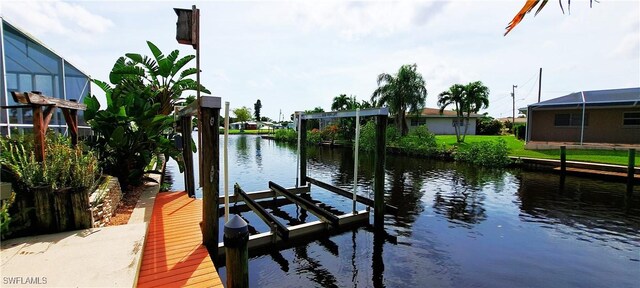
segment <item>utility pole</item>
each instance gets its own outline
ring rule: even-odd
[[[513,100],[513,106],[512,123],[512,130],[513,132],[513,127],[515,123],[515,88],[517,88],[517,85],[512,85],[512,91],[511,95]]]
[[[541,90],[542,74],[542,66],[539,71],[539,85],[538,89],[539,87],[538,96],[538,104],[541,100]]]

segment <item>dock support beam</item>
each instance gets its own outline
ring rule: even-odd
[[[203,222],[202,226],[203,238],[203,243],[213,255],[217,255],[218,244],[219,240],[218,214],[219,200],[219,166],[220,161],[219,152],[219,118],[221,105],[219,97],[200,97],[200,103],[201,118],[202,124],[202,148],[203,162],[201,163],[202,171],[200,171],[203,181],[202,185],[203,191]],[[208,98],[212,98],[214,103],[209,103]]]
[[[628,163],[627,184],[627,193],[630,197],[633,191],[634,180],[635,168],[635,149],[631,148],[633,149],[629,149],[628,157],[629,155]]]
[[[384,202],[385,164],[386,131],[387,116],[378,115],[380,116],[376,116],[376,135],[375,158],[374,183],[374,225],[377,227],[384,227]]]
[[[192,137],[191,133],[192,129],[191,121],[192,117],[190,116],[182,116],[180,121],[182,133],[183,135],[182,140],[184,168],[184,177],[185,189],[190,198],[195,196],[195,188],[193,170],[193,153],[191,144],[192,142]]]
[[[300,165],[299,164],[300,172],[299,170],[300,175],[299,186],[306,186],[306,169],[307,171],[306,147],[307,137],[306,132],[307,120],[303,119],[300,122],[300,153],[299,157]]]

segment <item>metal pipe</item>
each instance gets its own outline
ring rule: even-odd
[[[360,128],[360,124],[359,119],[360,121],[359,113],[360,109],[358,107],[356,110],[356,119],[355,144],[354,149],[355,147],[354,156],[354,169],[353,192],[353,207],[352,211],[355,215],[356,211],[356,199],[358,183],[358,169],[359,163],[358,159],[359,153],[359,144]]]
[[[295,187],[297,188],[299,184],[299,163],[300,158],[301,134],[301,130],[302,116],[301,112],[297,112],[299,113],[296,113],[298,117],[297,121],[298,123],[297,127],[298,131],[297,144],[297,150],[296,169],[296,180]]]
[[[223,166],[224,172],[224,201],[225,205],[224,209],[225,215],[225,223],[229,221],[229,195],[228,172],[228,138],[229,116],[229,106],[230,104],[227,100],[225,103],[224,137],[223,154],[224,152],[223,158],[224,156],[223,162],[224,168]]]

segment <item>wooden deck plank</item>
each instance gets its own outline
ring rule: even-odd
[[[202,236],[199,224],[202,218],[202,204],[201,200],[189,198],[186,193],[159,193],[155,201],[152,217],[150,222],[137,283],[137,287],[223,287],[222,283],[213,263],[206,249],[202,244]]]

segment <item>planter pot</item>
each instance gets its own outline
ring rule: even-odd
[[[35,230],[37,234],[56,232],[56,217],[54,214],[53,195],[53,191],[52,187],[48,186],[42,186],[38,187],[30,188],[32,192],[34,197],[35,219]]]
[[[14,186],[15,200],[8,210],[11,217],[10,229],[11,237],[18,237],[24,235],[28,235],[33,227],[35,220],[34,197],[32,190],[21,186]]]
[[[69,193],[70,203],[72,210],[72,222],[75,229],[83,229],[92,227],[92,218],[89,200],[89,189],[85,187],[80,187],[78,188],[72,188]]]
[[[83,187],[73,188],[65,188],[54,191],[54,210],[56,222],[56,228],[58,232],[78,229],[91,228],[91,216],[89,206],[88,188]]]
[[[72,210],[70,198],[70,188],[62,188],[54,191],[53,196],[53,203],[55,219],[55,223],[56,231],[59,232],[69,230],[71,230],[73,223],[71,218],[72,214]]]

